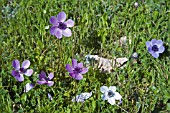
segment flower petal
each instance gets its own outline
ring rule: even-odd
[[[54,35],[59,39],[63,38],[62,37],[62,31],[61,30],[57,30],[56,34]]]
[[[83,68],[83,63],[78,63],[78,67],[81,68]]]
[[[64,22],[66,19],[66,13],[62,11],[63,12],[60,12],[57,16],[58,23],[59,22]]]
[[[119,104],[122,104],[122,99],[120,99],[119,102]]]
[[[75,78],[76,75],[73,73],[69,73],[69,75],[73,78]]]
[[[85,99],[84,101],[84,97],[83,99],[80,95],[77,95],[76,98],[76,102],[80,102],[84,103]]]
[[[16,79],[20,82],[24,81],[24,77],[23,74],[19,74],[21,75],[16,76]]]
[[[157,40],[156,45],[159,47],[163,45],[163,41],[161,40]]]
[[[24,89],[24,92],[27,92],[34,88],[36,86],[32,83],[27,83]]]
[[[53,99],[50,93],[48,93],[48,97],[50,100],[54,100]]]
[[[30,65],[30,61],[28,60],[24,60],[26,61],[23,61],[21,68],[22,66],[22,68],[27,69]]]
[[[88,93],[81,93],[80,96],[81,98],[86,99],[90,98],[92,96],[92,92]]]
[[[52,26],[50,29],[50,33],[51,35],[55,35],[56,31],[57,33],[58,27],[56,26]]]
[[[72,102],[76,102],[74,101],[79,102],[83,102],[85,101],[81,99],[79,95],[75,95],[77,96],[72,98]]]
[[[84,101],[92,96],[92,92],[88,93],[82,93],[79,95],[75,95],[77,96],[73,98],[72,101],[72,102],[76,102],[74,101],[79,102],[84,102]]]
[[[122,96],[117,92],[115,92],[114,98],[117,100],[121,100]]]
[[[75,68],[76,68],[78,64],[76,59],[72,59],[72,67]]]
[[[19,72],[14,70],[12,70],[12,76],[17,77],[15,76],[19,76]]]
[[[151,45],[150,41],[148,41],[147,40],[146,45],[147,48],[151,47]]]
[[[64,29],[66,30],[62,30],[62,34],[66,37],[70,37],[72,34],[71,30],[68,28]]]
[[[83,77],[81,74],[76,74],[75,78],[76,80],[80,80],[84,78]]]
[[[42,80],[42,78],[46,78],[46,73],[44,71],[41,71],[40,75],[39,73],[39,79]]]
[[[58,23],[57,17],[53,16],[51,16],[50,19],[50,23],[54,25],[57,25]]]
[[[74,72],[73,71],[72,65],[71,67],[70,64],[67,64],[66,66],[66,70],[70,73]]]
[[[64,22],[67,26],[68,27],[73,27],[74,25],[74,21],[70,19],[68,20],[65,22]]]
[[[44,81],[39,80],[36,82],[40,85],[45,84],[46,83],[45,79]]]
[[[101,86],[100,89],[101,92],[104,93],[108,91],[110,89],[106,86]]]
[[[115,103],[115,99],[112,97],[110,98],[108,98],[108,102],[112,105],[116,104]]]
[[[51,73],[48,75],[49,80],[53,79],[54,75],[55,74]]]
[[[157,45],[157,40],[156,39],[152,39],[151,42],[152,47],[153,45]]]
[[[53,86],[54,82],[52,81],[48,81],[47,85],[49,86]]]
[[[154,58],[158,58],[159,57],[159,53],[155,52],[153,52],[152,55]]]
[[[110,90],[113,92],[115,92],[116,91],[116,87],[114,86],[110,86],[109,89]]]
[[[44,29],[49,29],[49,25],[44,27],[46,28]]]
[[[125,57],[123,58],[116,58],[116,62],[119,63],[115,65],[122,65],[129,60]]]
[[[52,26],[50,29],[51,36],[52,35],[54,35],[59,39],[63,38],[62,37],[62,31],[56,26]]]
[[[31,76],[33,74],[33,70],[32,69],[28,69],[24,74],[27,76]]]
[[[152,54],[154,51],[153,52],[152,47],[149,47],[148,50],[148,52]]]
[[[157,52],[162,53],[165,51],[165,47],[164,46],[160,46],[159,49],[160,50]]]
[[[20,67],[20,62],[18,60],[14,60],[12,63],[13,68],[17,69],[17,71]]]
[[[80,74],[84,74],[88,72],[88,68],[83,68],[81,72],[80,73]]]
[[[101,95],[102,99],[103,101],[104,99],[104,101],[108,99],[108,95],[106,93],[108,92],[105,93]]]

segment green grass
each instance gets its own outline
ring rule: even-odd
[[[110,105],[107,101],[102,101],[101,96],[100,88],[102,85],[111,86],[116,86],[118,92],[123,96],[123,102],[120,106],[127,111],[131,113],[137,113],[166,112],[170,111],[170,41],[170,0],[146,0],[145,3],[138,1],[139,7],[135,9],[133,0],[30,0],[26,2],[25,0],[14,0],[11,4],[6,0],[1,0],[0,3],[0,33],[0,65],[0,82],[0,109],[1,113],[11,113],[15,109],[18,113],[27,112],[32,113],[36,112],[53,113],[82,113],[106,113],[123,112],[119,107]],[[110,74],[104,74],[95,69],[90,68],[88,73],[84,75],[84,79],[78,82],[76,87],[76,81],[71,78],[66,71],[65,66],[67,63],[71,63],[71,59],[75,58],[85,63],[85,54],[96,54],[105,58],[122,57],[126,57],[130,59],[124,69],[116,69],[116,71]],[[48,29],[47,31],[44,27],[50,25],[49,20],[51,16],[57,15],[60,11],[65,11],[67,15],[67,19],[73,19],[75,22],[75,26],[71,29],[73,34],[70,38],[63,37],[60,41],[50,34]],[[12,66],[12,60],[17,59],[21,62],[27,59],[31,61],[31,68],[35,71],[31,77],[25,77],[25,81],[21,83],[17,82],[11,74]],[[53,87],[49,87],[45,85],[36,85],[36,87],[27,93],[22,92],[26,83],[30,82],[35,83],[37,79],[37,75],[42,71],[49,72],[54,72],[55,76],[54,81],[55,83]],[[147,51],[145,44],[145,42],[155,38],[163,40],[166,51],[157,59],[153,58]],[[87,100],[86,100],[84,104],[71,102],[71,100],[76,94],[93,91],[93,96]],[[124,36],[126,36],[132,40],[132,44],[128,44],[126,48],[112,43]],[[138,63],[133,63],[131,56],[133,52],[137,52],[139,55]],[[52,94],[54,100],[50,101],[47,96],[48,92]]]

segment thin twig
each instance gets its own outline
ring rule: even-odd
[[[118,105],[116,103],[115,105],[120,108],[125,112],[128,113],[128,111],[127,111]]]
[[[52,43],[52,44],[47,47],[42,53],[41,55],[45,55],[44,54],[49,48],[50,47],[55,43],[57,39],[55,39]]]

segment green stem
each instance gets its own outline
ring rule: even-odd
[[[75,99],[76,101],[76,96],[78,92],[78,81],[76,79],[75,84],[75,88],[76,90],[75,95]]]

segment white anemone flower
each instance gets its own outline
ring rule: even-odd
[[[84,103],[85,101],[86,100],[92,96],[92,92],[89,93],[85,92],[86,93],[82,93],[79,95],[75,95],[77,96],[73,98],[72,101],[72,102],[76,102],[74,101],[79,102],[80,102]]]
[[[35,87],[36,86],[32,83],[27,83],[25,87],[24,88],[24,92],[26,92],[26,93]]]
[[[115,86],[111,86],[108,88],[107,86],[103,86],[99,88],[101,89],[100,90],[103,94],[101,96],[103,100],[108,100],[108,102],[112,105],[116,104],[115,103],[115,100],[121,100],[122,96],[117,92],[116,91],[116,87]]]

